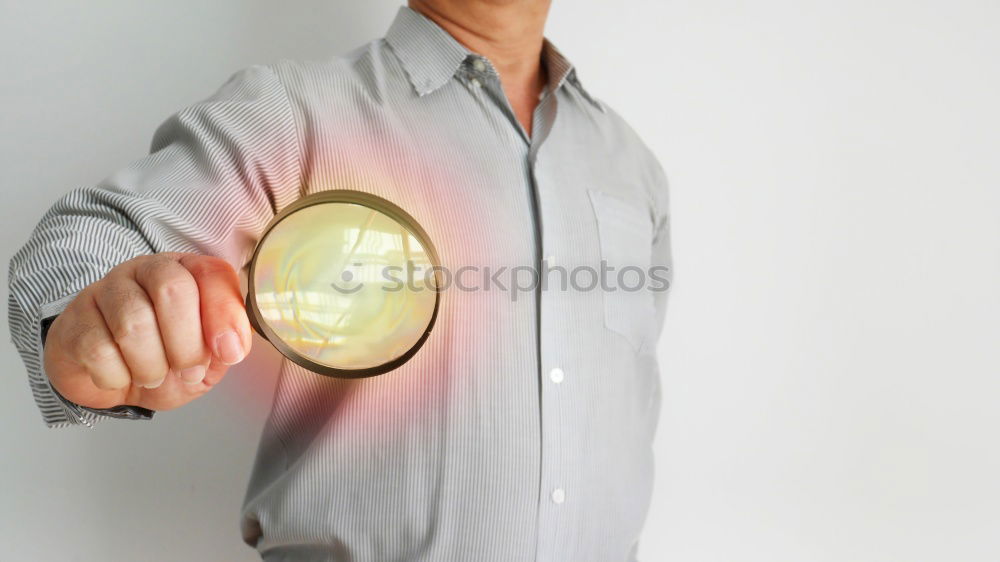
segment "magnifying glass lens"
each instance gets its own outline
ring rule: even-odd
[[[346,193],[344,198],[328,193],[318,203],[299,205],[272,225],[258,245],[251,267],[251,288],[247,304],[258,330],[289,358],[322,374],[345,377],[369,376],[390,370],[408,359],[424,341],[436,317],[438,294],[433,285],[436,259],[424,233],[408,215],[386,201],[363,194]]]

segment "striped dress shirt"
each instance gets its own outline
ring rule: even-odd
[[[174,114],[156,130],[150,153],[94,186],[74,189],[52,206],[10,264],[9,314],[13,340],[24,361],[35,398],[48,425],[90,424],[106,418],[150,418],[153,413],[126,405],[108,410],[84,409],[55,394],[40,364],[45,325],[83,288],[101,278],[115,265],[143,254],[172,251],[220,255],[242,273],[268,220],[303,195],[330,189],[362,190],[392,201],[415,217],[436,245],[443,266],[454,272],[465,266],[464,290],[443,290],[437,325],[416,356],[394,372],[361,381],[326,378],[284,360],[242,511],[242,537],[267,560],[519,562],[524,561],[604,562],[633,560],[650,499],[653,473],[652,443],[660,401],[656,345],[669,291],[595,289],[586,277],[604,265],[670,269],[667,184],[662,169],[647,147],[616,113],[585,90],[570,62],[547,40],[542,53],[549,80],[533,116],[532,136],[519,125],[490,61],[471,52],[433,22],[403,6],[385,36],[343,56],[312,62],[281,61],[237,71],[215,94]],[[554,283],[518,293],[495,272],[529,268],[557,275]]]

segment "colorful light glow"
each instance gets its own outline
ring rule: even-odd
[[[397,221],[376,209],[354,203],[326,202],[305,207],[291,213],[275,224],[262,241],[258,250],[254,272],[255,302],[262,320],[288,348],[310,361],[336,369],[357,370],[374,368],[399,358],[416,345],[427,330],[434,313],[436,293],[422,272],[430,271],[434,264],[420,240]]]

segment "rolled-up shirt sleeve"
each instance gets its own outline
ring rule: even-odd
[[[239,271],[244,267],[264,226],[280,207],[300,196],[302,185],[302,146],[293,106],[273,66],[256,65],[237,72],[209,98],[191,105],[168,118],[154,133],[149,156],[136,160],[98,184],[74,189],[59,199],[43,216],[30,236],[10,260],[8,310],[11,338],[24,363],[31,391],[47,426],[88,425],[105,418],[149,419],[151,411],[125,405],[107,410],[86,409],[61,397],[53,389],[44,370],[42,351],[46,327],[82,289],[105,276],[114,266],[141,255],[164,252],[189,252],[222,257]]]

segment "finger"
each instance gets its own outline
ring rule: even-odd
[[[86,372],[95,386],[102,390],[118,390],[127,388],[131,383],[130,371],[115,342],[94,299],[86,298],[74,304],[74,320],[62,333],[61,341],[55,342],[67,351],[66,355]]]
[[[134,278],[147,294],[152,302],[170,369],[176,372],[185,382],[196,383],[201,381],[204,377],[208,354],[201,335],[202,331],[198,284],[185,267],[181,266],[175,255],[161,254],[142,261],[135,269]]]
[[[230,366],[223,363],[213,355],[212,359],[203,382],[206,389],[210,389],[220,382],[224,377],[228,371]]]
[[[226,365],[231,365],[239,362],[249,353],[252,337],[249,322],[241,294],[238,275],[231,265],[221,258],[189,254],[180,258],[180,263],[187,269],[197,282],[201,309],[201,320],[204,341],[216,360]]]
[[[130,275],[114,275],[107,278],[96,293],[95,298],[96,304],[113,339],[131,374],[132,383],[144,388],[155,388],[160,386],[166,377],[169,368],[154,307],[146,292]]]

